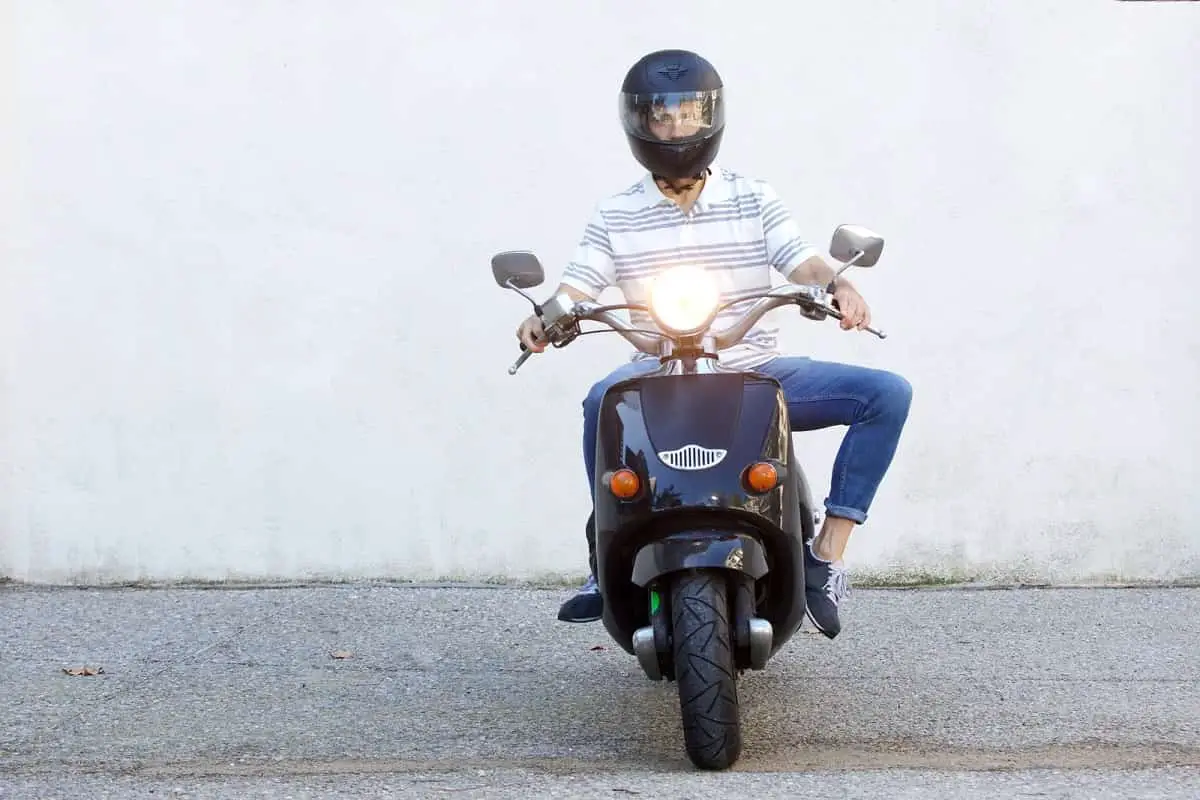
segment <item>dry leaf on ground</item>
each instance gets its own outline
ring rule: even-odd
[[[92,667],[83,666],[83,667],[62,668],[64,673],[71,676],[92,676],[105,673],[103,667],[92,668]]]

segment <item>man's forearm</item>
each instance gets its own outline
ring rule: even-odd
[[[836,275],[835,270],[827,264],[821,256],[812,256],[796,267],[788,276],[788,280],[794,283],[805,285],[818,285],[825,288]],[[852,284],[843,276],[837,278],[839,286],[846,286],[853,288]]]
[[[565,293],[575,302],[591,301],[597,299],[587,294],[572,286],[562,283],[558,287],[553,294]]]

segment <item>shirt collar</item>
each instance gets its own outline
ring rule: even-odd
[[[728,187],[726,181],[722,180],[719,167],[714,164],[709,167],[710,173],[701,192],[694,205],[695,209],[699,211],[707,210],[715,203],[729,199]],[[674,204],[672,200],[663,194],[656,183],[651,173],[647,172],[644,177],[642,182],[647,208],[663,204]]]

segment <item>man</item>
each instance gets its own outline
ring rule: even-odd
[[[621,90],[621,119],[632,153],[649,173],[636,185],[599,203],[558,289],[577,300],[596,299],[605,288],[616,285],[630,303],[645,304],[654,276],[681,262],[704,267],[721,286],[723,303],[769,289],[771,267],[795,283],[828,286],[835,273],[800,235],[797,225],[769,185],[713,166],[724,130],[723,83],[712,65],[694,52],[667,49],[644,56],[628,71]],[[811,622],[831,639],[842,630],[837,608],[849,588],[842,556],[854,526],[864,522],[873,497],[893,457],[911,402],[911,387],[904,378],[888,372],[777,354],[777,329],[760,323],[737,345],[719,354],[723,365],[773,376],[783,385],[793,430],[812,430],[837,425],[850,426],[835,461],[823,527],[806,551],[806,594]],[[590,492],[594,485],[595,447],[600,402],[607,388],[631,376],[658,368],[657,359],[639,354],[594,385],[584,401],[583,447]],[[592,575],[582,589],[561,607],[559,620],[586,623],[601,618],[603,603],[596,585],[594,520],[588,520],[588,540]],[[843,314],[842,329],[859,331],[870,323],[870,308],[848,280],[838,277],[833,294]],[[534,315],[521,324],[516,335],[529,349],[540,353],[546,345],[541,321]],[[716,329],[744,312],[746,306],[734,306],[717,318]],[[634,326],[656,328],[648,313],[632,311]]]

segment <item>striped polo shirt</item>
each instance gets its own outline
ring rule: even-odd
[[[703,267],[719,285],[722,303],[770,290],[772,267],[786,277],[801,263],[819,252],[801,236],[794,220],[769,184],[714,166],[697,200],[689,214],[662,193],[648,172],[636,185],[599,202],[561,282],[596,299],[607,287],[616,286],[631,304],[647,304],[651,280],[665,269],[685,264]],[[777,327],[765,325],[768,315],[737,346],[721,351],[720,360],[727,367],[750,370],[777,357]],[[723,311],[714,324],[713,331],[725,328],[751,305],[747,303]],[[638,328],[659,330],[647,312],[630,311],[630,321]],[[653,357],[635,351],[633,360]]]

